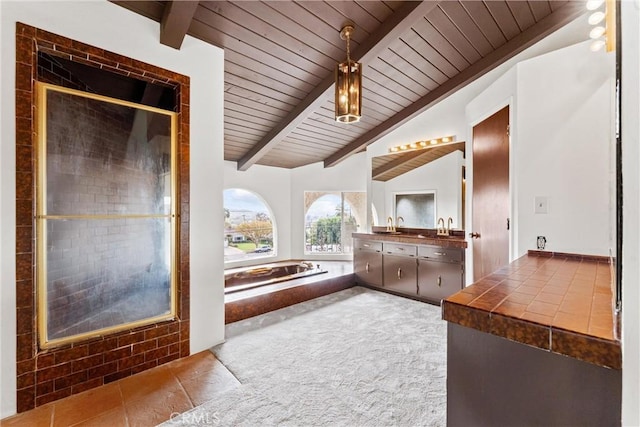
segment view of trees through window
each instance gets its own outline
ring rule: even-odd
[[[224,258],[225,262],[238,261],[276,255],[276,249],[274,245],[274,223],[269,208],[262,199],[250,191],[241,189],[226,189],[224,193],[224,213],[225,223]]]
[[[357,232],[359,227],[365,220],[365,206],[366,194],[361,192],[305,192],[305,254],[347,254],[352,253],[352,233]]]

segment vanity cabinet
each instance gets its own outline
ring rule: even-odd
[[[438,246],[436,240],[423,244],[359,238],[354,238],[354,271],[357,283],[375,287],[429,302],[440,304],[441,300],[461,290],[464,286],[464,264],[465,258],[464,247],[456,246],[444,241],[442,246]]]
[[[415,245],[396,243],[389,243],[385,242],[383,245],[383,268],[384,280],[383,282],[385,289],[410,295],[417,296],[417,249]]]
[[[360,239],[355,239],[354,262],[354,271],[357,282],[377,287],[383,287],[383,277],[382,242],[371,241]]]
[[[418,296],[424,299],[440,304],[441,300],[461,290],[464,286],[464,253],[462,249],[431,246],[418,246]]]

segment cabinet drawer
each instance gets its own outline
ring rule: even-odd
[[[455,248],[448,248],[433,246],[418,246],[418,256],[421,258],[425,258],[449,262],[462,262],[463,253],[461,249]]]
[[[365,250],[381,252],[383,247],[382,242],[364,240],[360,239],[355,239],[355,246],[357,250]]]
[[[383,247],[383,251],[388,254],[400,255],[404,255],[414,257],[416,256],[416,247],[415,245],[396,243],[392,243],[384,242]]]

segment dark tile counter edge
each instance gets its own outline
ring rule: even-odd
[[[547,351],[567,356],[603,367],[615,369],[621,369],[621,343],[616,340],[608,340],[575,332],[568,331],[528,320],[516,318],[444,300],[442,304],[442,318],[447,321],[484,332]]]

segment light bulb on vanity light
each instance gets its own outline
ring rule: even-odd
[[[603,48],[605,45],[606,44],[604,40],[600,39],[596,40],[594,40],[590,45],[590,47],[589,47],[592,52],[596,52]]]
[[[605,32],[606,31],[604,27],[600,26],[597,26],[592,29],[589,34],[590,38],[595,39],[597,39],[603,36]]]
[[[604,0],[588,0],[586,4],[587,11],[588,10],[595,10],[599,8],[604,2]]]
[[[590,15],[588,19],[588,23],[591,25],[596,25],[600,23],[605,17],[606,16],[604,12],[600,11],[597,11]]]

